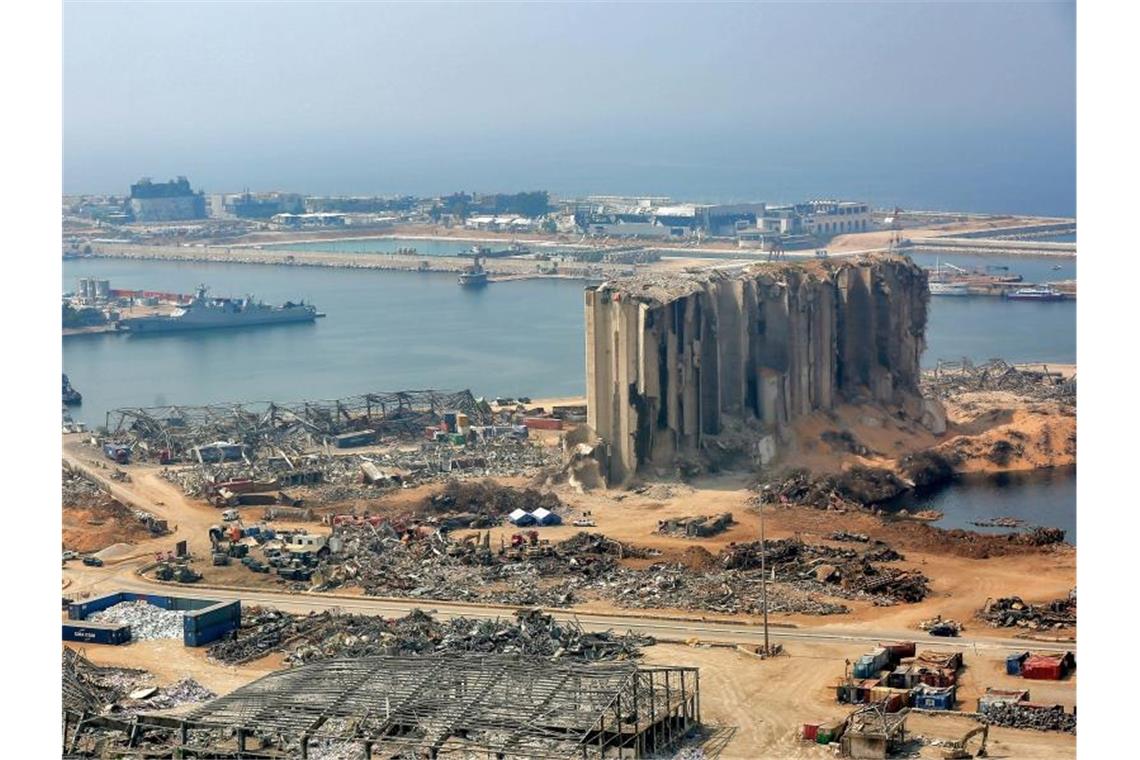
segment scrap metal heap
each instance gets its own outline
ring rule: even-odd
[[[934,369],[923,372],[920,384],[924,394],[942,398],[949,398],[963,393],[989,391],[1006,391],[1037,400],[1055,400],[1068,405],[1076,405],[1076,375],[1066,378],[1061,373],[1052,371],[1043,365],[1041,369],[1023,366],[1014,366],[1000,359],[994,359],[981,364],[975,364],[964,357],[961,361],[939,361]]]
[[[437,424],[445,412],[462,412],[477,426],[490,420],[490,408],[484,403],[479,403],[469,391],[412,390],[408,391],[370,393],[343,399],[320,401],[231,403],[203,406],[173,406],[116,409],[107,413],[106,426],[109,438],[130,445],[137,458],[159,458],[161,452],[175,460],[196,461],[193,448],[220,441],[242,444],[253,453],[263,450],[299,454],[335,435],[372,429],[379,436],[421,437],[425,428]]]
[[[181,715],[141,715],[127,722],[93,717],[84,725],[95,730],[116,724],[127,729],[126,740],[115,751],[115,757],[169,752],[180,757],[309,758],[311,748],[323,742],[354,746],[367,757],[634,758],[653,756],[674,746],[700,722],[699,675],[697,668],[669,666],[641,667],[631,662],[579,664],[498,656],[378,657],[327,660],[274,673]],[[64,738],[74,745],[83,735],[83,724]]]
[[[286,651],[285,662],[295,665],[331,658],[383,655],[478,654],[518,654],[529,658],[542,657],[580,661],[631,659],[641,656],[640,648],[655,644],[653,638],[628,632],[622,636],[611,632],[586,632],[574,621],[561,622],[537,609],[517,611],[514,620],[481,620],[462,617],[442,621],[418,609],[399,619],[325,611],[302,616],[271,609],[255,608],[244,612],[242,627],[235,638],[220,640],[210,646],[208,653],[211,658],[229,665],[245,663],[277,651]]]
[[[764,553],[773,582],[768,589],[769,611],[832,614],[848,612],[847,606],[827,601],[825,597],[865,600],[881,606],[920,601],[929,592],[928,579],[921,573],[886,566],[903,558],[885,544],[873,543],[858,549],[811,545],[792,539],[732,545],[718,554],[634,567],[621,563],[626,557],[651,558],[655,553],[609,539],[601,534],[583,532],[556,544],[520,541],[509,546],[491,547],[488,535],[453,542],[444,532],[408,541],[394,530],[368,525],[340,525],[335,529],[345,548],[321,563],[317,591],[352,585],[371,595],[563,608],[590,599],[604,599],[624,608],[667,608],[735,613],[757,613],[762,610],[760,556]]]

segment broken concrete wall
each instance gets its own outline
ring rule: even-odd
[[[720,435],[732,419],[766,433],[778,432],[795,418],[846,400],[878,402],[912,408],[918,396],[919,360],[924,344],[928,294],[925,273],[908,259],[886,255],[849,261],[758,264],[735,276],[715,271],[656,280],[637,279],[609,282],[586,290],[586,358],[589,425],[608,443],[610,483],[621,483],[644,464],[672,466],[678,459],[697,456],[709,437]]]

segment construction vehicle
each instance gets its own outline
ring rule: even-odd
[[[961,739],[944,747],[942,757],[946,760],[968,760],[975,757],[980,758],[987,757],[986,744],[988,737],[988,725],[982,724],[965,733]],[[967,747],[969,741],[979,734],[981,738],[979,748],[975,754],[970,754]]]
[[[296,533],[283,537],[284,548],[286,552],[295,556],[304,555],[311,555],[323,560],[335,551],[339,551],[342,540],[338,537],[318,534]]]

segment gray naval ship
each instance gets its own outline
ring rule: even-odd
[[[249,296],[239,299],[207,297],[207,287],[203,285],[198,288],[193,298],[188,304],[177,309],[169,316],[151,316],[122,319],[117,324],[118,329],[134,333],[151,333],[156,332],[224,328],[314,321],[318,317],[325,316],[309,304],[288,302],[280,306],[267,305]]]

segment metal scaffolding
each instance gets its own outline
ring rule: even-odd
[[[355,431],[372,430],[381,435],[420,435],[425,427],[438,423],[445,412],[462,412],[476,425],[489,421],[490,407],[477,401],[469,391],[414,390],[370,393],[343,399],[321,401],[228,403],[202,406],[172,406],[115,409],[106,414],[108,436],[117,441],[130,444],[144,454],[164,450],[176,457],[188,455],[195,446],[221,441],[244,445],[254,452],[267,447],[296,453],[322,442],[328,437]]]
[[[121,754],[188,757],[307,758],[314,742],[356,745],[362,758],[444,757],[461,758],[644,758],[675,745],[700,721],[699,676],[696,667],[639,667],[631,661],[585,665],[501,656],[374,657],[325,661],[274,673],[181,716],[141,715],[117,727],[129,738]],[[108,726],[106,718],[75,716],[65,733],[75,752],[85,729]]]

